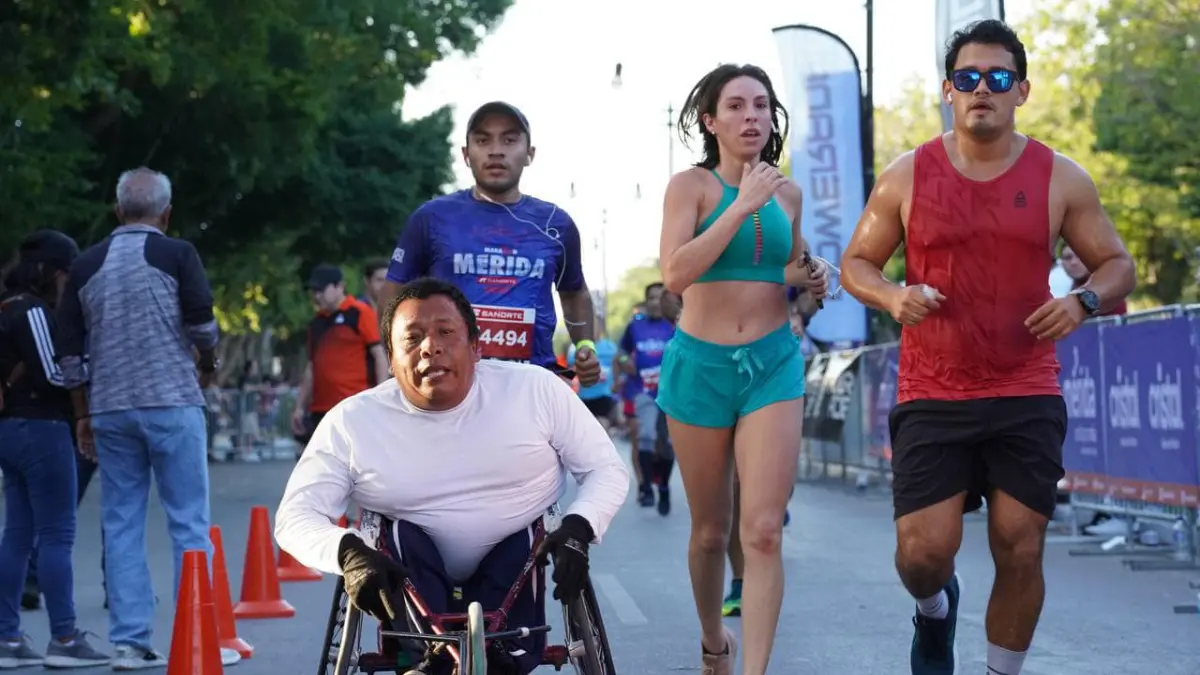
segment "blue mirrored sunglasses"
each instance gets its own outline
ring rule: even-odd
[[[986,71],[981,71],[976,68],[966,68],[953,71],[951,75],[951,84],[957,91],[968,93],[975,91],[982,80],[986,78],[989,91],[996,93],[1005,93],[1011,90],[1017,81],[1017,72],[1006,69],[993,69]]]

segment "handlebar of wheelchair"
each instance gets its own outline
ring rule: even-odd
[[[401,631],[381,630],[379,634],[381,638],[404,639],[431,642],[440,642],[460,646],[462,639],[461,632],[457,632],[440,635],[429,633],[416,633]]]
[[[416,633],[404,631],[380,630],[380,637],[399,639],[405,639],[434,642],[457,643],[461,640],[461,631],[455,631],[440,635],[425,633]],[[550,625],[545,625],[534,627],[524,627],[485,634],[485,640],[502,640],[526,638],[536,634],[549,633],[552,629]]]

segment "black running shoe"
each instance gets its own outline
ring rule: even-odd
[[[943,619],[934,619],[917,613],[912,620],[915,628],[912,644],[910,662],[912,675],[955,675],[957,658],[955,642],[957,615],[961,593],[960,582],[957,573],[943,589],[946,592],[949,606],[947,616]]]
[[[651,507],[655,505],[655,499],[653,489],[649,486],[643,486],[639,491],[639,505],[642,507]]]

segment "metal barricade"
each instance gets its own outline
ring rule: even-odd
[[[257,461],[277,459],[295,459],[298,446],[291,429],[291,417],[297,394],[295,387],[261,385],[254,385],[240,389],[228,388],[224,389],[210,388],[205,391],[207,411],[209,456],[215,460],[234,461]]]
[[[1070,497],[1072,512],[1072,534],[1080,534],[1080,516],[1088,511],[1125,519],[1125,533],[1108,539],[1096,546],[1071,549],[1068,554],[1075,556],[1113,556],[1130,558],[1122,562],[1133,571],[1158,570],[1198,570],[1196,540],[1197,508],[1177,498],[1162,499],[1161,492],[1174,493],[1145,486],[1139,491],[1131,488],[1127,481],[1110,478],[1099,480],[1105,486],[1098,490],[1085,484],[1072,486]],[[1093,321],[1101,326],[1101,344],[1105,328],[1171,320],[1184,320],[1190,314],[1181,304]],[[1174,535],[1180,528],[1185,539],[1181,546],[1142,545],[1141,528],[1147,522],[1161,521],[1178,525],[1171,531]],[[1196,411],[1184,411],[1190,429],[1187,435],[1191,447],[1180,448],[1197,456]],[[1106,426],[1110,428],[1115,426],[1111,419],[1114,407],[1113,386],[1106,382],[1101,391],[1107,409]],[[1110,369],[1108,349],[1100,348],[1101,372],[1106,374]],[[1190,357],[1193,379],[1196,373],[1197,361],[1194,354]],[[1196,480],[1199,476],[1189,476],[1181,480]],[[1153,350],[1156,346],[1147,344],[1145,349]],[[1138,498],[1130,495],[1140,491]],[[1160,345],[1159,349],[1170,349],[1164,345]]]
[[[880,404],[869,396],[877,392],[875,372],[868,367],[896,345],[876,345],[868,347],[824,353],[814,356],[807,367],[804,442],[797,479],[807,481],[834,481],[863,491],[874,485],[886,487],[890,482],[890,451],[883,451],[878,440],[877,412]],[[891,386],[892,401],[884,403],[889,411],[894,402],[894,386]]]

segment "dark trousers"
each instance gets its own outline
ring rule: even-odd
[[[77,473],[77,507],[82,501],[98,465],[76,452],[75,457]],[[32,562],[37,559],[37,543],[30,558],[31,562],[28,566],[26,578],[26,587],[31,590],[38,588],[38,581],[36,571],[36,567]],[[101,570],[103,575],[105,557],[102,532]]]
[[[386,538],[391,554],[398,557],[409,571],[412,584],[433,614],[464,613],[469,602],[478,601],[487,612],[499,609],[511,587],[518,579],[531,553],[532,528],[514,533],[500,542],[484,557],[473,576],[461,585],[461,597],[456,597],[454,581],[448,576],[440,554],[430,536],[421,528],[406,521],[397,521],[392,528],[393,536]],[[506,629],[545,626],[544,581],[539,572],[536,577],[525,584],[508,613]],[[541,665],[546,639],[545,633],[539,633],[526,638],[510,640],[506,645],[518,664],[519,672],[526,675]]]
[[[666,414],[658,409],[652,448],[639,449],[638,460],[643,478],[643,483],[640,487],[643,492],[650,492],[655,484],[662,490],[668,489],[675,462],[675,455],[673,445],[670,440]]]

